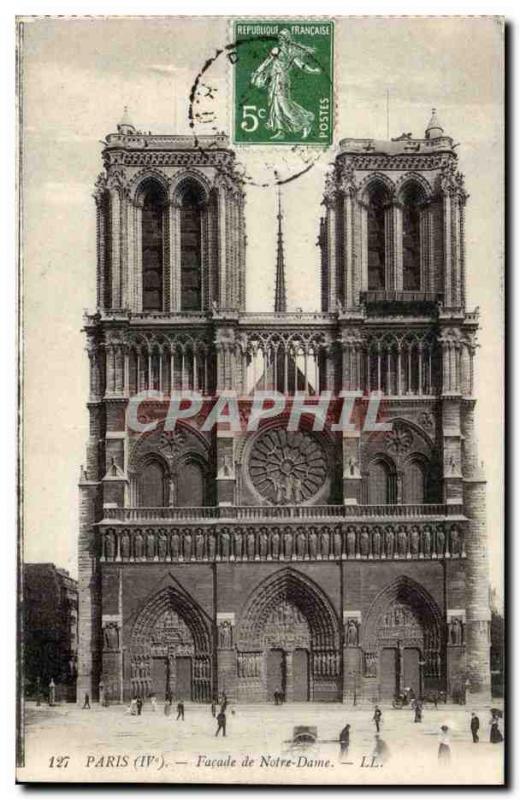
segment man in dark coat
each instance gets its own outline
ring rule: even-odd
[[[470,728],[474,744],[479,742],[478,730],[479,731],[480,724],[478,716],[472,711],[471,717]]]
[[[140,696],[136,698],[137,711],[137,715],[141,715],[142,710],[143,702],[142,698]]]
[[[340,761],[342,761],[344,756],[346,756],[348,752],[350,741],[350,725],[346,724],[344,728],[341,731],[339,736],[340,748]]]
[[[380,731],[380,726],[382,715],[380,708],[376,705],[374,711],[373,720],[375,724],[377,733],[381,732]]]
[[[217,721],[218,725],[217,730],[215,735],[218,736],[219,732],[222,731],[223,736],[226,737],[226,716],[225,711],[221,710],[217,716]]]
[[[177,707],[177,715],[176,720],[180,719],[184,720],[184,704],[182,700],[178,702]]]
[[[87,693],[85,693],[84,703],[82,708],[85,709],[91,709],[90,702],[89,694]]]

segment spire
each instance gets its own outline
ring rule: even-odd
[[[135,128],[133,124],[130,119],[128,111],[128,106],[125,105],[124,108],[123,115],[117,127],[118,132],[125,135],[135,133]]]
[[[285,272],[285,265],[283,239],[282,224],[281,190],[279,186],[278,191],[278,212],[277,216],[278,222],[277,245],[276,276],[274,312],[286,312],[287,308],[286,295]]]
[[[438,138],[442,136],[444,132],[443,128],[437,117],[437,112],[436,108],[432,108],[432,115],[425,132],[425,139],[431,139]]]

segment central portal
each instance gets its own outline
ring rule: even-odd
[[[286,697],[286,653],[281,649],[270,649],[267,654],[267,674],[266,678],[268,698],[274,698],[275,692],[281,693],[284,698]]]

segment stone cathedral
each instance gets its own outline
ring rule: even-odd
[[[341,139],[324,191],[318,239],[321,255],[321,311],[309,313],[287,309],[282,207],[279,211],[274,312],[246,311],[246,259],[245,194],[227,138],[154,135],[136,130],[127,117],[104,139],[103,170],[95,185],[97,224],[97,309],[84,322],[90,366],[89,437],[80,479],[78,698],[105,696],[116,702],[153,694],[204,703],[223,691],[233,702],[272,702],[274,691],[283,691],[288,702],[388,701],[407,688],[426,696],[444,691],[453,698],[465,688],[474,698],[489,695],[489,614],[484,476],[477,456],[473,375],[479,312],[466,310],[464,225],[467,196],[454,145],[434,112],[422,139],[406,134],[391,140]],[[287,431],[287,416],[297,394],[311,408],[324,392],[358,392],[357,411],[362,416],[375,392],[381,399],[379,416],[392,425],[386,432],[364,430],[360,425],[337,431],[328,415],[322,431],[314,430],[312,414],[303,415],[297,431]],[[286,413],[261,422],[256,431],[236,430],[222,422],[206,433],[200,424],[226,389],[238,393],[241,419],[247,420],[254,390],[274,388],[287,398]],[[197,391],[204,399],[195,424],[180,422],[170,431],[164,423],[171,392]],[[158,397],[140,404],[140,417],[151,429],[137,432],[127,424],[129,398],[152,389]]]

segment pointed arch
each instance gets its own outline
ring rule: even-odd
[[[420,621],[427,635],[430,648],[438,649],[441,644],[441,635],[443,619],[440,607],[429,592],[420,584],[412,578],[404,574],[395,579],[378,593],[370,606],[362,632],[361,644],[365,650],[373,650],[379,648],[378,633],[378,624],[383,614],[396,602],[409,606]]]
[[[244,649],[262,649],[263,632],[268,619],[274,608],[283,601],[293,604],[308,621],[313,649],[324,648],[337,649],[339,645],[339,625],[337,615],[327,595],[313,580],[291,567],[279,571],[267,578],[253,589],[245,604],[238,631],[238,643]]]

